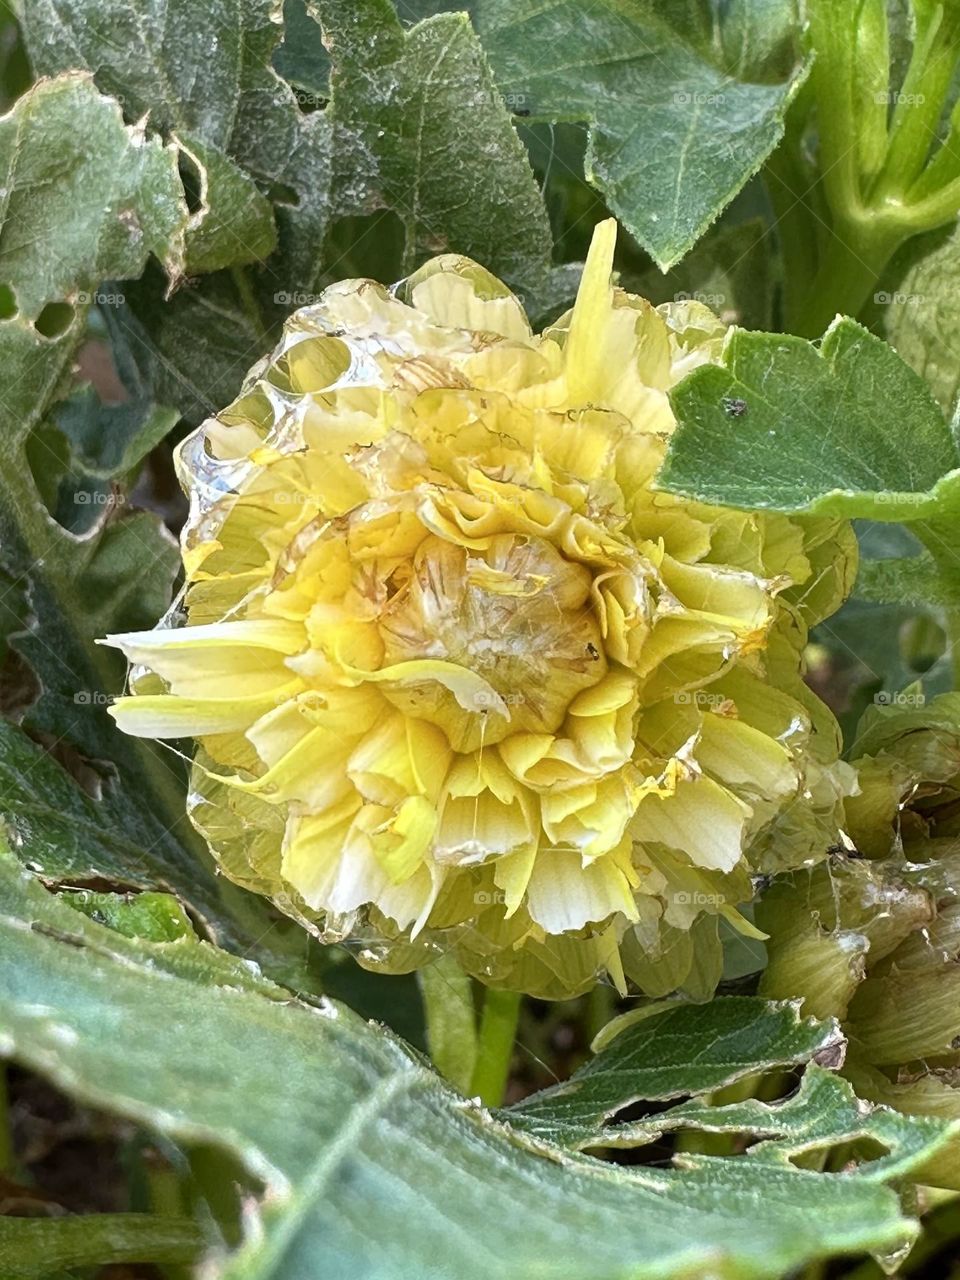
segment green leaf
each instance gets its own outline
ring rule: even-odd
[[[132,473],[148,452],[166,436],[177,422],[175,410],[153,405],[148,398],[128,400],[120,404],[103,404],[92,386],[86,385],[55,406],[52,417],[71,445],[71,462],[86,479],[109,480]]]
[[[92,290],[105,275],[121,278],[138,275],[151,253],[174,275],[181,269],[187,215],[173,152],[125,127],[117,104],[99,94],[88,76],[74,72],[51,82],[39,82],[19,99],[11,113],[0,120],[0,170],[3,194],[0,203],[0,226],[3,236],[2,283],[12,289],[21,321],[35,321],[47,303],[74,298],[79,291]]]
[[[951,602],[951,593],[945,590],[941,571],[933,557],[926,551],[917,555],[860,561],[855,589],[856,596],[864,601],[918,606],[948,606]]]
[[[270,255],[278,241],[270,203],[238,165],[221,152],[205,144],[201,137],[189,135],[177,139],[180,149],[195,169],[198,181],[198,210],[192,215],[186,238],[186,272],[194,274],[261,261]]]
[[[607,1275],[773,1277],[831,1253],[898,1249],[914,1237],[917,1226],[902,1215],[895,1192],[866,1177],[816,1174],[779,1161],[699,1159],[692,1169],[627,1168],[600,1162],[536,1141],[458,1097],[400,1043],[334,1003],[305,1004],[250,976],[242,988],[230,975],[239,963],[188,939],[173,946],[123,938],[58,902],[4,859],[0,865],[0,1043],[4,1052],[37,1069],[74,1095],[187,1143],[211,1141],[230,1148],[267,1188],[260,1227],[233,1259],[207,1259],[206,1274],[238,1280],[309,1280],[321,1266],[329,1280],[367,1273],[381,1280],[500,1277]]]
[[[344,205],[350,186],[365,176],[368,190],[364,205],[396,210],[405,228],[404,273],[408,273],[426,257],[445,250],[469,255],[517,288],[535,288],[549,268],[551,239],[546,211],[528,161],[468,18],[463,14],[439,14],[404,32],[387,0],[318,0],[317,7],[333,62],[330,116],[339,135],[355,141],[339,151],[341,202],[345,212],[361,211]],[[464,143],[468,116],[469,144]]]
[[[74,74],[34,86],[0,123],[0,163],[5,171],[4,199],[0,209],[0,234],[4,239],[3,280],[17,301],[17,313],[0,323],[0,350],[8,385],[0,409],[0,515],[3,566],[12,577],[30,577],[37,595],[31,604],[39,614],[44,609],[40,595],[58,596],[71,605],[78,631],[89,640],[123,587],[112,581],[103,597],[105,570],[115,571],[125,555],[135,562],[145,609],[152,608],[151,566],[169,579],[174,557],[170,540],[157,537],[147,516],[103,523],[110,510],[101,511],[102,534],[73,540],[46,512],[31,472],[27,446],[69,377],[72,358],[83,335],[82,314],[99,279],[140,273],[151,251],[171,270],[178,270],[186,216],[173,154],[124,126],[117,105],[102,97],[85,75]],[[50,653],[56,661],[69,663],[69,654]]]
[[[247,129],[259,117],[274,126],[278,106],[294,105],[282,92],[282,83],[270,67],[270,57],[279,37],[268,8],[256,0],[221,0],[211,5],[199,5],[188,0],[174,0],[170,5],[154,0],[100,0],[81,6],[61,6],[50,0],[22,0],[23,28],[34,66],[44,76],[82,65],[94,73],[102,89],[121,100],[128,118],[139,119],[150,111],[154,128],[168,133],[195,134],[228,155],[258,145],[261,129]]]
[[[945,605],[951,604],[946,578],[929,552],[924,550],[912,526],[889,522],[855,521],[859,547],[859,569],[852,595],[837,613],[814,629],[809,667],[812,682],[823,689],[828,680],[832,689],[842,691],[842,708],[838,715],[847,745],[855,742],[858,722],[867,705],[919,683],[927,700],[953,687]]]
[[[664,488],[712,503],[746,508],[915,521],[935,516],[956,497],[960,456],[950,431],[926,384],[888,345],[848,318],[839,319],[830,327],[818,347],[798,337],[731,330],[721,365],[706,365],[694,371],[670,396],[679,423],[657,482]]]
[[[687,1129],[764,1138],[750,1149],[750,1158],[775,1165],[789,1163],[794,1158],[865,1140],[880,1144],[886,1151],[857,1165],[856,1176],[872,1182],[909,1177],[934,1153],[960,1133],[960,1122],[945,1126],[942,1121],[904,1115],[886,1106],[873,1106],[856,1097],[851,1085],[844,1079],[814,1064],[807,1066],[796,1093],[770,1104],[754,1098],[724,1106],[713,1106],[700,1099],[679,1105],[645,1122],[648,1142],[666,1132]],[[696,1167],[696,1156],[684,1156],[684,1163]]]
[[[107,882],[143,891],[139,896],[102,895],[85,892],[68,896],[69,905],[83,909],[90,902],[120,931],[143,931],[142,913],[156,917],[156,898],[164,897],[161,914],[179,918],[164,896],[149,893],[157,887],[174,891],[209,937],[256,962],[272,979],[299,991],[330,990],[369,1016],[386,1021],[419,1042],[421,1034],[412,979],[401,977],[384,979],[361,969],[342,950],[320,946],[296,924],[279,916],[262,900],[213,875],[206,852],[197,849],[185,821],[173,832],[159,830],[158,817],[142,802],[156,783],[134,767],[125,769],[126,784],[138,789],[130,793],[109,778],[105,783],[89,766],[82,768],[92,796],[55,759],[14,726],[0,720],[0,814],[19,860],[49,882],[70,885]],[[130,745],[114,730],[104,738],[105,748],[119,758]],[[183,814],[183,793],[172,778],[171,809]]]
[[[622,1145],[625,1136],[634,1132],[634,1126],[608,1127],[605,1122],[620,1110],[640,1100],[657,1101],[712,1092],[762,1070],[809,1061],[816,1055],[828,1057],[843,1050],[843,1038],[835,1022],[821,1023],[799,1017],[799,1003],[775,1005],[755,997],[728,997],[701,1004],[656,1005],[642,1010],[589,1061],[568,1080],[531,1096],[505,1113],[514,1125],[560,1145],[576,1148],[606,1144]],[[646,1120],[638,1125],[641,1134],[649,1129]]]
[[[770,81],[795,30],[795,7],[786,0],[764,5],[738,3],[715,30],[707,4],[605,1],[592,6],[588,23],[573,0],[543,6],[536,0],[479,0],[475,6],[479,30],[502,93],[535,121],[584,121],[590,128],[585,172],[619,218],[665,271],[686,253],[772,151],[783,134],[783,114],[803,73],[789,56],[781,78]]]
[[[193,424],[218,411],[236,395],[248,369],[274,343],[265,330],[266,322],[256,303],[252,308],[234,272],[216,272],[168,297],[159,272],[148,271],[143,278],[126,287],[127,307],[123,309],[121,322],[139,351],[156,399],[176,405],[180,414]]]
[[[825,663],[821,678],[829,680],[832,687],[844,691],[848,704],[838,717],[847,746],[856,745],[858,721],[867,707],[892,699],[894,695],[919,681],[927,700],[953,687],[949,648],[944,629],[945,618],[942,611],[903,605],[872,603],[854,596],[845,603],[839,612],[813,630],[812,639]]]
[[[322,114],[302,115],[291,88],[272,70],[271,56],[282,35],[269,0],[220,0],[204,7],[187,0],[99,0],[80,6],[62,6],[51,0],[23,0],[24,30],[34,68],[45,76],[79,65],[91,71],[101,89],[122,101],[128,121],[147,117],[150,129],[181,141],[203,181],[203,202],[192,222],[193,250],[199,264],[242,263],[261,257],[273,237],[273,214],[252,183],[285,184],[294,194],[277,218],[302,280],[315,260],[328,213],[327,196],[329,129]]]
[[[864,716],[857,745],[858,756],[878,755],[911,732],[941,729],[948,735],[955,735],[960,721],[960,692],[951,692],[930,701],[906,706],[877,704]]]
[[[719,60],[744,79],[768,83],[786,79],[794,71],[797,58],[799,15],[796,0],[727,0],[717,21],[715,9],[711,6],[708,38]],[[676,6],[677,17],[673,22],[682,32],[685,28],[680,20],[684,14],[683,3]],[[694,3],[694,7],[702,12],[704,6]]]
[[[269,0],[224,0],[201,11],[189,0],[107,0],[67,10],[46,0],[24,0],[24,25],[34,65],[44,75],[78,63],[90,69],[102,89],[118,95],[130,120],[146,117],[150,128],[178,140],[180,159],[192,178],[197,207],[190,219],[187,237],[188,268],[192,271],[228,266],[235,271],[267,254],[279,235],[281,264],[269,268],[263,291],[312,287],[330,214],[330,129],[323,114],[302,115],[292,90],[270,68],[270,56],[281,34]],[[259,307],[229,273],[170,295],[166,280],[150,272],[144,280],[125,289],[130,311],[123,323],[135,334],[156,397],[196,421],[232,399],[247,368],[271,345]],[[273,206],[260,194],[257,184],[278,194]]]
[[[169,832],[162,825],[164,812],[184,814],[184,794],[175,778],[170,776],[169,810],[158,809],[157,777],[145,771],[142,761],[128,762],[121,775],[131,792],[85,767],[85,779],[97,797],[83,789],[54,758],[14,726],[0,721],[0,812],[18,858],[49,881],[74,885],[102,881],[147,891],[160,887],[173,890],[197,917],[208,936],[244,954],[251,954],[266,972],[298,989],[319,990],[316,944],[292,922],[278,920],[262,901],[214,877],[205,852],[197,848],[184,818]],[[76,715],[96,715],[103,731],[103,747],[118,759],[130,749],[99,707],[79,704]],[[122,911],[120,897],[105,917],[117,928],[151,909],[141,905],[143,894]],[[97,894],[69,899],[74,907],[97,902]]]
[[[36,727],[60,736],[53,704],[109,689],[110,671],[92,644],[107,619],[152,621],[164,609],[177,556],[172,542],[153,517],[134,513],[115,520],[112,506],[101,507],[97,524],[82,538],[74,538],[47,513],[31,470],[30,446],[45,446],[38,429],[69,379],[72,359],[84,332],[80,299],[104,275],[119,277],[140,271],[151,249],[175,266],[185,217],[173,156],[124,126],[116,105],[101,97],[85,75],[72,75],[35,86],[0,124],[0,148],[5,148],[7,177],[0,229],[6,246],[4,278],[19,302],[19,313],[0,323],[0,352],[7,380],[0,413],[0,564],[12,580],[28,583],[26,604],[34,617],[14,645],[30,662],[44,689],[33,719]],[[79,308],[64,307],[64,324],[53,333],[42,317],[74,298]],[[52,175],[57,174],[56,198],[47,191]],[[44,333],[29,321],[37,315]]]
[[[61,900],[91,918],[129,937],[139,937],[152,942],[170,942],[194,936],[192,925],[181,904],[170,894],[150,892],[135,894],[106,893],[89,890],[63,891]]]
[[[122,687],[125,668],[94,641],[109,631],[150,627],[169,605],[171,582],[180,561],[175,544],[156,517],[113,502],[97,506],[95,519],[76,537],[48,512],[30,466],[33,452],[40,471],[50,471],[51,459],[42,430],[56,412],[85,458],[109,476],[146,446],[139,423],[116,443],[119,458],[94,427],[70,421],[78,401],[58,405],[84,332],[85,294],[105,275],[115,279],[141,271],[151,248],[174,263],[185,217],[173,153],[124,125],[116,104],[102,97],[84,74],[38,83],[0,124],[8,177],[0,227],[6,248],[4,278],[20,301],[19,314],[0,322],[0,354],[6,386],[0,406],[0,572],[15,588],[4,602],[3,635],[24,673],[18,710],[29,733],[55,750],[74,777],[18,728],[2,726],[2,813],[15,828],[20,856],[53,879],[106,879],[120,885],[174,890],[218,939],[243,951],[265,936],[257,955],[297,985],[316,985],[304,963],[308,939],[300,931],[274,929],[274,915],[264,904],[219,880],[185,815],[185,783],[180,759],[149,744],[132,742],[118,732],[107,714],[107,703]],[[30,321],[30,314],[77,298],[64,331],[45,337]],[[135,372],[120,362],[129,386],[136,383]],[[46,231],[55,212],[60,231]],[[117,421],[107,413],[103,433]],[[150,399],[140,386],[140,408]]]
[[[59,1218],[24,1218],[0,1217],[0,1272],[6,1280],[50,1280],[51,1274],[63,1267],[101,1266],[108,1263],[149,1262],[162,1264],[193,1263],[202,1255],[204,1240],[199,1228],[190,1219],[128,1213],[124,1214],[100,1214]]]
[[[447,250],[472,256],[532,297],[547,275],[551,249],[548,220],[537,183],[467,18],[443,13],[406,30],[383,0],[315,5],[327,26],[333,99],[325,109],[280,78],[270,60],[289,70],[294,44],[312,66],[321,29],[299,4],[286,5],[295,25],[287,46],[273,0],[218,0],[199,11],[192,0],[101,0],[66,8],[49,0],[23,0],[27,37],[34,63],[42,74],[81,64],[123,102],[128,119],[141,119],[176,145],[194,205],[186,235],[187,270],[209,273],[170,296],[166,281],[155,271],[125,290],[138,343],[147,355],[155,397],[195,423],[233,398],[247,369],[274,344],[285,312],[312,299],[324,284],[348,274],[333,238],[338,219],[400,217],[402,250],[391,259],[387,281],[407,272],[427,255]],[[355,237],[361,249],[387,237],[376,221]],[[465,111],[469,113],[470,146],[464,147]],[[321,68],[300,75],[314,81],[325,74]],[[369,273],[362,259],[352,274]]]

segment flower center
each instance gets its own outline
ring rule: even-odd
[[[600,632],[592,607],[590,571],[565,559],[549,542],[533,536],[505,534],[493,538],[488,548],[478,553],[430,535],[419,547],[407,577],[380,613],[379,626],[387,664],[424,659],[456,664],[481,677],[499,697],[480,691],[468,696],[469,708],[441,683],[432,681],[390,689],[387,695],[400,710],[442,726],[455,750],[467,751],[499,741],[518,731],[553,733],[561,726],[569,703],[582,690],[596,684],[608,670]]]

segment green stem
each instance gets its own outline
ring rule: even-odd
[[[787,328],[793,333],[812,338],[820,336],[838,313],[856,317],[868,300],[896,246],[896,241],[886,236],[869,237],[864,231],[846,230],[832,236],[815,275],[799,306],[788,320]]]
[[[817,189],[818,176],[804,158],[802,140],[812,103],[808,80],[787,114],[785,138],[769,157],[765,167],[766,187],[774,211],[783,264],[782,281],[785,309],[791,311],[799,288],[813,277],[817,261],[817,221],[824,221],[830,216],[823,206],[822,194]]]
[[[928,24],[918,31],[910,65],[887,132],[886,115],[889,93],[889,45],[886,11],[882,0],[809,0],[810,33],[816,56],[809,81],[816,106],[821,184],[829,207],[832,232],[821,248],[816,273],[799,300],[787,294],[787,328],[801,335],[816,338],[837,314],[858,315],[894,252],[913,235],[953,219],[960,204],[960,178],[949,182],[945,187],[928,190],[921,179],[957,59],[955,39],[960,16],[936,7]],[[945,174],[950,171],[946,160],[939,165]],[[791,274],[796,278],[797,263],[793,261]]]
[[[196,1275],[195,1268],[204,1253],[206,1241],[199,1226],[186,1217],[165,1217],[136,1213],[109,1213],[47,1218],[0,1217],[0,1256],[17,1261],[23,1269],[13,1274],[26,1275],[46,1275],[69,1268],[101,1267],[113,1263],[152,1263],[163,1265],[170,1275],[177,1264],[184,1264],[183,1276]]]
[[[944,9],[934,13],[928,28],[918,30],[908,69],[894,109],[887,152],[876,195],[882,197],[904,192],[920,177],[930,151],[950,88],[957,59],[956,44],[956,18],[948,16]]]
[[[942,110],[943,96],[949,87],[952,66],[947,66],[941,93],[941,75],[935,75],[936,84],[932,83],[928,68],[932,60],[936,71],[944,67],[943,59],[932,59],[940,20],[936,19],[926,31],[918,31],[907,72],[901,89],[897,95],[890,129],[884,176],[881,187],[887,190],[904,189],[914,181],[922,170],[932,140],[936,135],[936,123]]]
[[[888,147],[888,126],[887,122],[890,80],[890,56],[887,0],[861,0],[854,40],[854,62],[858,73],[854,81],[855,104],[858,108],[858,164],[861,181],[868,181],[882,170]]]
[[[857,28],[857,0],[809,0],[808,13],[811,37],[815,55],[811,76],[817,107],[821,174],[829,203],[832,210],[855,211],[861,207],[857,142],[863,105],[857,101],[857,73],[853,34]]]
[[[802,1274],[801,1280],[822,1280],[826,1273],[826,1262],[822,1260],[817,1260],[808,1265]]]
[[[244,1169],[233,1156],[210,1144],[200,1144],[186,1152],[197,1196],[201,1196],[218,1227],[228,1248],[239,1248],[243,1241],[243,1211],[241,1192],[248,1180]]]
[[[587,995],[586,1024],[588,1039],[592,1043],[595,1038],[613,1018],[617,997],[613,988],[603,983],[597,983]]]
[[[150,1202],[156,1221],[171,1220],[179,1220],[185,1213],[183,1190],[178,1173],[165,1163],[159,1164],[153,1158],[148,1158],[145,1163]],[[194,1273],[189,1267],[179,1264],[180,1259],[171,1259],[165,1269],[167,1280],[189,1280]]]
[[[417,972],[424,1009],[428,1052],[439,1073],[463,1094],[470,1093],[477,1056],[477,1036],[472,984],[469,977],[463,972],[452,952]]]
[[[922,199],[903,205],[902,219],[909,234],[918,234],[945,224],[955,218],[960,207],[960,177],[955,177],[942,187]]]
[[[478,1096],[485,1105],[493,1107],[501,1105],[507,1084],[515,1039],[521,999],[520,993],[488,989],[485,993],[476,1060],[470,1091],[473,1096]]]

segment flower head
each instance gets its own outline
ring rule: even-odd
[[[585,990],[604,971],[654,990],[716,982],[718,917],[749,929],[734,907],[751,897],[750,848],[786,820],[790,860],[808,858],[820,838],[813,778],[836,760],[836,726],[798,678],[807,625],[836,607],[850,583],[853,542],[845,523],[713,509],[657,491],[653,483],[674,424],[667,391],[694,365],[719,357],[725,329],[705,307],[691,302],[657,308],[611,285],[615,225],[598,227],[573,311],[536,336],[516,298],[475,262],[437,257],[392,292],[369,280],[341,282],[289,320],[277,352],[253,369],[239,398],[180,447],[179,473],[193,505],[183,541],[186,626],[112,638],[136,665],[133,694],[112,709],[129,733],[198,739],[191,812],[225,872],[335,938],[359,938],[361,961],[400,970],[426,962],[439,947],[455,948],[465,968],[490,982],[554,997]]]

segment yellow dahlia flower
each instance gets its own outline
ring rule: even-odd
[[[674,424],[667,391],[694,366],[719,357],[725,329],[696,302],[655,308],[611,284],[615,223],[598,228],[573,311],[535,336],[517,298],[477,264],[451,255],[434,259],[394,291],[366,279],[342,282],[290,318],[277,351],[253,369],[239,398],[180,447],[179,474],[193,505],[183,540],[186,626],[111,637],[135,665],[133,692],[112,710],[128,733],[199,740],[190,812],[225,872],[333,939],[357,939],[361,962],[402,971],[453,947],[465,968],[488,982],[557,998],[585,990],[605,971],[654,991],[684,985],[707,994],[719,976],[718,916],[749,929],[734,907],[752,896],[750,843],[776,861],[778,828],[793,863],[823,852],[836,792],[817,807],[816,789],[838,752],[833,719],[798,680],[807,624],[834,609],[848,587],[853,559],[848,525],[712,509],[656,491],[653,482]]]

